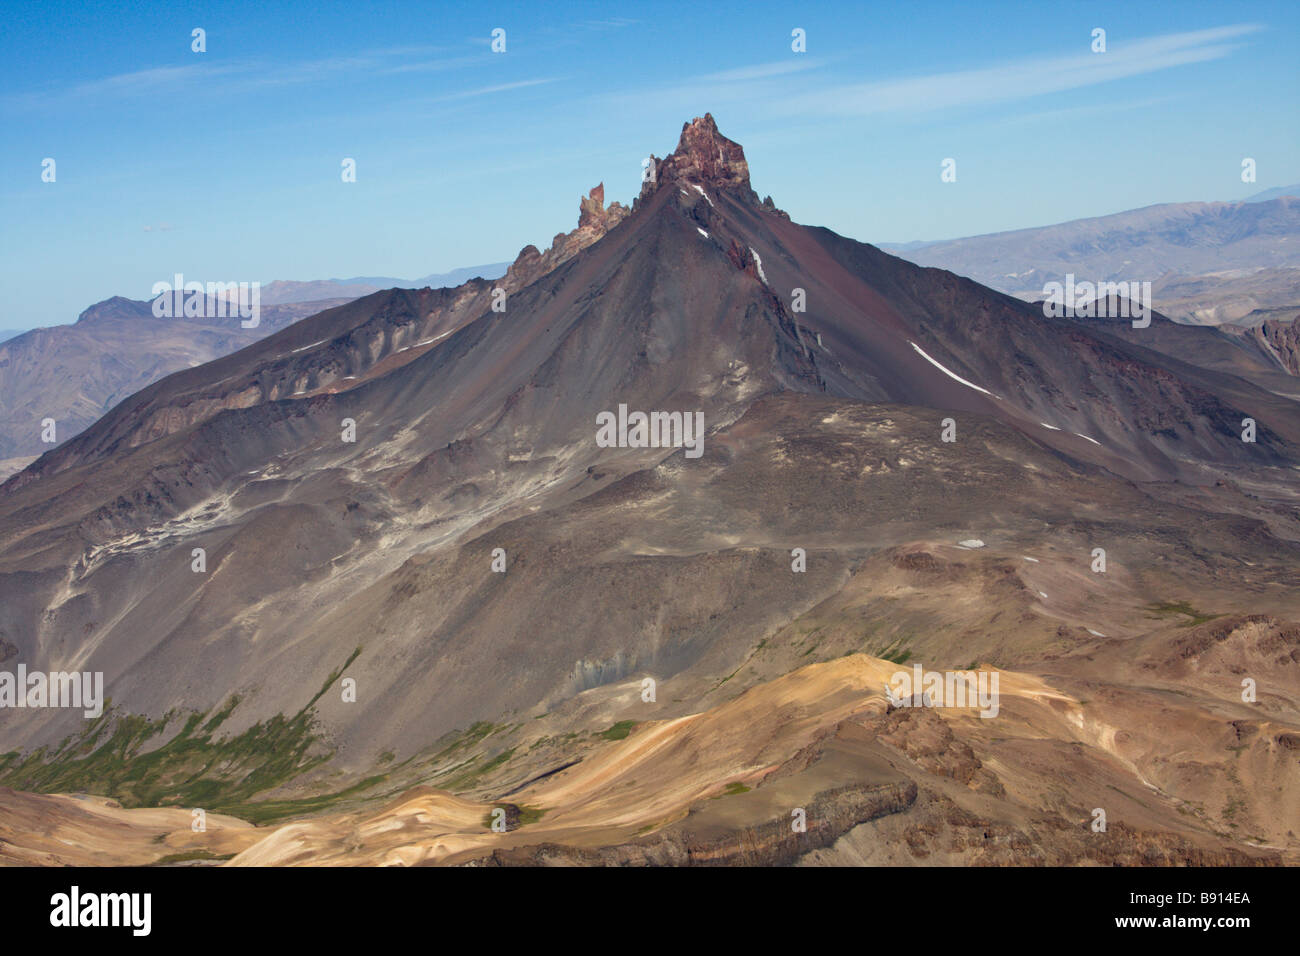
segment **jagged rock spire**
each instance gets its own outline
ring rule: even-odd
[[[688,183],[716,189],[727,189],[758,205],[758,198],[750,184],[748,164],[742,146],[721,134],[712,115],[707,113],[684,124],[677,148],[663,161],[650,157],[655,166],[654,180],[644,181],[639,199],[643,200],[667,183]]]

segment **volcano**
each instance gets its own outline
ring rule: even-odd
[[[752,189],[747,157],[707,114],[684,125],[676,150],[652,161],[632,206],[605,202],[603,183],[580,200],[578,228],[520,254],[503,279],[444,289],[386,290],[304,319],[235,353],[157,381],[0,487],[0,666],[103,673],[110,705],[96,720],[53,707],[8,713],[0,734],[0,778],[27,813],[72,813],[44,794],[94,792],[132,807],[205,805],[236,820],[222,845],[239,862],[283,863],[333,860],[375,813],[395,815],[394,840],[366,843],[360,862],[634,862],[747,861],[740,839],[796,807],[815,806],[813,839],[791,846],[787,825],[754,842],[760,860],[924,862],[942,840],[901,836],[917,820],[937,834],[985,824],[1047,848],[1043,860],[1115,862],[1124,852],[1158,852],[1170,861],[1266,862],[1300,850],[1285,822],[1300,805],[1293,753],[1300,736],[1299,421],[1294,400],[1185,360],[1162,338],[1064,316],[791,218]],[[997,733],[966,717],[900,709],[881,694],[891,664],[910,659],[935,667],[992,666],[1009,675]],[[1245,844],[1214,821],[1178,813],[1180,801],[1222,809],[1241,805],[1232,764],[1211,743],[1239,738],[1258,792],[1230,814],[1264,839]],[[1055,833],[1113,791],[1129,843]],[[290,847],[273,824],[326,809],[309,838]],[[1252,707],[1239,695],[1242,667],[1266,690]],[[703,428],[697,445],[673,439],[673,421]],[[1082,774],[1092,782],[1067,795],[1053,781]],[[480,819],[503,807],[507,840]],[[977,861],[1006,862],[990,844]]]

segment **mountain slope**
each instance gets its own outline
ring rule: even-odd
[[[86,308],[75,324],[30,330],[0,344],[0,459],[39,455],[50,447],[42,441],[42,420],[53,417],[59,443],[72,437],[128,396],[176,370],[195,367],[239,349],[314,312],[341,303],[341,299],[262,306],[258,327],[244,329],[238,316],[213,318],[156,318],[149,302],[114,297]]]
[[[131,802],[202,799],[233,816],[276,815],[292,796],[304,810],[436,779],[455,791],[518,789],[567,758],[564,741],[610,711],[619,685],[651,676],[660,692],[646,716],[678,718],[815,661],[862,649],[962,666],[972,659],[1089,679],[1089,662],[1113,641],[1142,641],[1164,675],[1173,628],[1143,610],[1206,597],[1224,610],[1276,615],[1241,638],[1270,691],[1268,717],[1289,728],[1297,718],[1287,631],[1300,548],[1294,489],[1300,429],[1291,400],[1095,325],[1045,317],[1041,309],[940,270],[922,268],[825,230],[799,225],[751,189],[744,153],[706,116],[690,123],[629,210],[595,190],[581,201],[579,226],[544,251],[526,247],[502,280],[439,290],[387,290],[310,317],[226,358],[170,376],[123,401],[93,426],[0,486],[0,640],[30,666],[101,669],[114,709],[93,731],[67,712],[28,712],[5,727],[0,782],[26,789],[77,790],[90,780]],[[621,408],[703,415],[702,455],[681,447],[608,447],[597,439],[598,416]],[[998,552],[948,564],[940,543],[974,538]],[[1150,673],[1106,675],[1150,707]],[[1091,577],[1087,563],[1098,540],[1116,556],[1111,577]],[[144,741],[155,755],[126,775],[119,756]],[[1228,707],[1230,693],[1201,687],[1206,712]],[[534,718],[556,738],[524,753]],[[1239,440],[1243,416],[1258,419],[1258,442]],[[357,680],[354,702],[338,692],[341,674]],[[792,572],[793,548],[806,549],[807,572]],[[204,549],[206,569],[192,571],[193,548]],[[958,440],[940,440],[948,417]]]

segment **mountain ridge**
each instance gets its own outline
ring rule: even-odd
[[[1038,782],[1084,764],[1145,795],[1132,766],[1183,798],[1210,801],[1237,790],[1187,774],[1168,748],[1201,746],[1168,731],[1169,685],[1198,729],[1230,710],[1249,742],[1249,772],[1270,780],[1282,733],[1300,714],[1288,693],[1300,527],[1287,498],[1300,457],[1295,404],[1236,375],[1180,359],[1175,324],[1152,320],[1157,335],[1059,316],[944,270],[921,267],[825,229],[797,224],[753,191],[744,154],[707,115],[691,121],[628,211],[597,186],[579,200],[578,228],[522,251],[501,281],[470,280],[456,289],[385,290],[306,318],[235,353],[155,382],[0,486],[0,636],[33,668],[69,662],[102,672],[114,708],[103,727],[142,727],[175,744],[127,779],[68,714],[28,712],[7,731],[16,755],[0,757],[0,783],[74,790],[90,773],[130,800],[209,798],[216,811],[273,815],[292,795],[308,813],[331,801],[398,799],[390,786],[428,785],[491,799],[531,790],[559,820],[592,736],[652,718],[660,735],[763,685],[773,700],[814,700],[778,690],[810,678],[803,666],[870,651],[846,670],[874,674],[902,649],[931,666],[984,665],[1028,672],[1016,773]],[[818,796],[845,766],[902,788],[889,816],[912,813],[908,784],[879,762],[897,758],[924,812],[943,796],[982,820],[1017,788],[999,779],[1013,753],[964,724],[882,710],[842,740],[834,730],[866,704],[843,672],[826,684],[847,709],[819,716],[822,751],[802,736],[776,760],[720,751],[670,812],[697,811],[732,782],[757,791],[753,807],[829,754],[797,793]],[[596,439],[599,414],[618,408],[703,415],[703,456],[677,445],[604,447]],[[1158,793],[1140,816],[1143,828],[1194,829],[1197,845],[1229,846],[1208,822],[1182,820]],[[1262,716],[1242,710],[1232,668],[1249,666],[1275,693]],[[1108,723],[1111,705],[1159,721],[1160,732],[1121,741]],[[221,726],[212,759],[197,767],[179,728]],[[1294,788],[1252,801],[1261,834],[1281,838],[1267,814],[1294,804]],[[1062,797],[1032,819],[1063,829],[1080,809]],[[1103,703],[1062,717],[1065,683]],[[671,813],[651,794],[634,819],[659,828]],[[1114,562],[1104,578],[1088,568],[1099,543]],[[278,859],[284,833],[248,858]],[[835,840],[874,818],[847,815]],[[1256,442],[1240,439],[1245,415],[1257,420]],[[338,691],[344,674],[361,690],[352,701]]]

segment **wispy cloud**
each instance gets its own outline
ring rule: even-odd
[[[470,98],[518,89],[548,84],[557,81],[558,77],[524,80],[499,84],[445,94],[441,96],[431,98],[430,102],[446,101]]]
[[[1179,98],[1171,95],[1136,99],[1123,98],[1117,101],[1098,103],[1012,115],[993,121],[990,125],[995,128],[1010,127],[1048,121],[1056,122],[1093,116],[1109,117],[1117,112],[1147,109],[1165,106]]]
[[[659,106],[680,111],[698,108],[705,104],[712,108],[726,104],[759,102],[767,104],[788,93],[788,78],[795,74],[809,73],[827,65],[828,60],[801,56],[794,58],[679,78],[668,85],[648,89],[614,90],[595,94],[593,98],[611,108],[626,108],[629,104],[652,100]]]
[[[804,57],[789,59],[717,72],[700,76],[694,79],[691,84],[716,83],[740,83],[810,70],[821,65],[821,61]]]
[[[1027,58],[985,68],[823,88],[789,96],[776,105],[784,111],[798,114],[863,115],[902,111],[912,112],[991,104],[1076,89],[1196,63],[1220,59],[1240,48],[1241,44],[1231,42],[1262,29],[1257,23],[1156,36],[1127,43],[1112,40],[1106,53],[1083,52],[1075,55]]]
[[[150,68],[87,81],[59,90],[11,94],[3,99],[7,105],[19,107],[43,107],[62,102],[103,97],[126,97],[155,95],[164,92],[184,90],[216,77],[240,73],[243,68],[232,65],[195,64],[191,65]]]
[[[211,94],[228,94],[273,87],[324,82],[340,77],[463,69],[487,62],[484,56],[459,56],[428,59],[441,48],[425,46],[408,46],[369,51],[356,55],[271,63],[258,60],[246,60],[227,63],[198,62],[190,65],[155,67],[91,80],[62,88],[11,94],[0,100],[7,107],[21,109],[47,109],[86,103],[144,97],[159,97],[200,92]],[[395,62],[411,55],[422,58],[414,62]]]
[[[820,70],[832,62],[802,56],[683,78],[661,86],[595,93],[594,99],[612,107],[653,100],[658,106],[677,110],[762,103],[765,114],[810,119],[894,113],[916,114],[947,109],[992,105],[1088,87],[1186,65],[1222,59],[1243,46],[1242,39],[1264,28],[1260,24],[1246,23],[1210,29],[1168,34],[1125,42],[1112,35],[1107,53],[1092,53],[1090,49],[1064,55],[1027,57],[980,68],[864,82],[842,82],[843,71]]]
[[[635,19],[620,17],[608,17],[604,18],[589,19],[578,22],[577,26],[591,30],[603,30],[622,29],[640,23]]]
[[[440,59],[426,60],[411,63],[395,64],[383,68],[381,72],[389,74],[440,72],[484,63],[484,58],[482,54],[468,56],[444,57]]]

